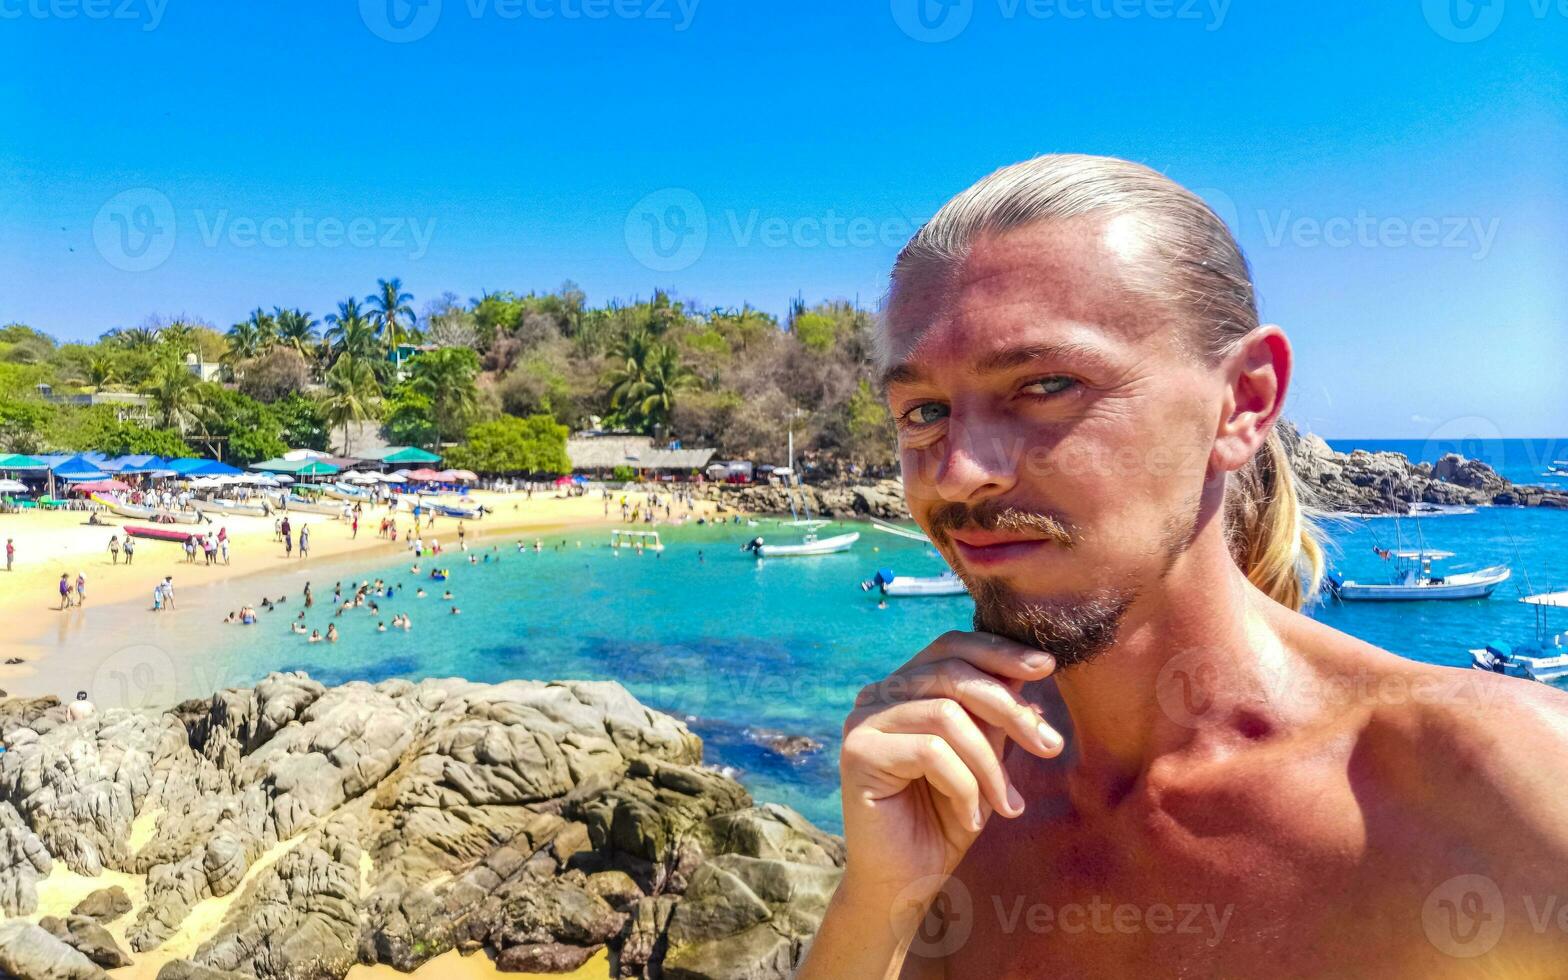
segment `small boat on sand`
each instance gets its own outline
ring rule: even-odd
[[[293,495],[281,499],[283,509],[287,512],[317,514],[336,518],[341,516],[343,505],[311,500]]]
[[[132,537],[151,539],[182,543],[191,538],[199,536],[199,532],[166,526],[125,525],[123,529],[124,533]]]
[[[145,507],[126,503],[114,496],[102,494],[92,494],[92,499],[108,508],[111,512],[119,516],[165,523],[195,524],[203,520],[199,511],[179,511]]]
[[[263,501],[238,501],[215,498],[195,500],[192,505],[199,512],[219,514],[233,514],[246,516],[265,517],[270,515],[270,507]]]

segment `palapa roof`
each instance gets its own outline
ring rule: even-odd
[[[715,453],[712,448],[675,449],[655,448],[650,436],[617,435],[612,436],[578,437],[568,439],[566,450],[574,470],[595,469],[612,469],[618,466],[628,466],[636,469],[679,470],[699,469],[705,466]]]

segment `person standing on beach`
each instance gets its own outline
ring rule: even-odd
[[[135,542],[134,538],[127,534],[123,548],[127,566],[131,565],[134,556],[135,546]]]
[[[302,525],[299,536],[299,546],[300,558],[304,559],[308,557],[310,541],[309,525]]]
[[[76,599],[76,605],[80,607],[85,605],[85,597],[86,581],[84,572],[79,571],[75,581]]]
[[[1141,164],[1104,157],[1050,154],[997,171],[942,206],[899,253],[870,347],[896,433],[908,510],[974,599],[973,631],[944,633],[853,699],[839,755],[846,865],[797,979],[1060,977],[1560,977],[1568,960],[1568,930],[1544,927],[1539,902],[1568,890],[1568,692],[1519,678],[1416,662],[1376,648],[1301,614],[1317,593],[1324,561],[1279,424],[1296,361],[1284,330],[1261,322],[1250,268],[1225,223],[1201,197]]]
[[[15,548],[13,540],[8,537],[6,543],[5,551],[6,569],[9,573],[13,568],[15,553]]]
[[[58,588],[60,601],[59,609],[64,610],[70,605],[71,587],[68,578],[68,573],[62,573],[58,584]]]
[[[162,590],[164,606],[167,610],[175,608],[174,595],[174,588],[172,584],[172,576],[166,576],[162,584]]]
[[[117,565],[120,552],[120,545],[118,535],[111,535],[108,547],[111,557],[113,565]]]
[[[230,564],[229,549],[229,540],[225,526],[221,526],[218,532],[217,537],[219,548],[221,553],[222,563],[226,566]]]

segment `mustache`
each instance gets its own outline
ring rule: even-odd
[[[961,502],[948,502],[936,505],[929,513],[929,534],[937,543],[950,544],[952,532],[968,529],[1002,532],[1028,532],[1069,548],[1075,543],[1070,525],[1048,513],[1021,509],[1000,501],[988,500],[972,505]]]

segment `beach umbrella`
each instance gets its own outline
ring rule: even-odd
[[[390,474],[383,474],[380,478],[382,482],[389,484],[402,484],[407,482],[407,477],[396,473]]]
[[[0,479],[0,493],[21,493],[29,491],[27,486],[19,481],[12,479]]]
[[[451,478],[456,481],[469,482],[475,482],[478,478],[477,474],[472,471],[463,469],[454,469],[445,472],[450,473]]]
[[[89,481],[73,483],[71,489],[85,494],[100,493],[115,493],[128,491],[132,488],[122,481],[111,479],[102,479],[104,480]]]
[[[22,454],[0,454],[0,470],[39,470],[47,468],[47,464],[42,459]]]

